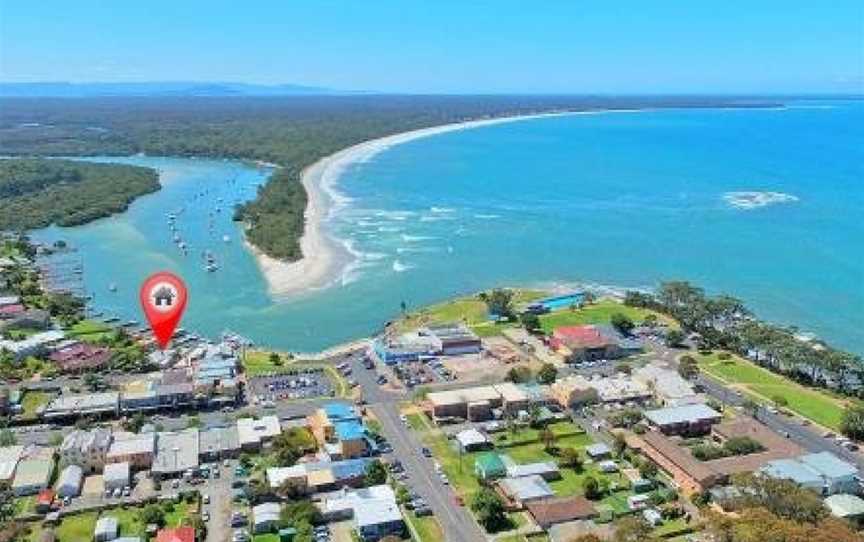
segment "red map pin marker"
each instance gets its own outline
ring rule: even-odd
[[[169,272],[159,272],[148,277],[141,287],[140,298],[142,308],[149,322],[160,348],[164,350],[168,345],[181,318],[185,309],[188,297],[185,285],[179,277]]]

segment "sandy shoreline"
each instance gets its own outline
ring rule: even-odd
[[[353,163],[366,160],[390,147],[418,139],[455,131],[531,119],[576,114],[580,112],[560,112],[496,118],[462,122],[415,130],[375,139],[352,146],[320,160],[303,171],[301,179],[307,193],[308,200],[305,212],[305,226],[300,245],[303,256],[299,261],[287,262],[270,257],[248,244],[269,286],[270,295],[277,299],[291,298],[304,293],[328,287],[340,281],[344,270],[355,258],[345,245],[325,231],[324,222],[333,209],[343,204],[336,185],[342,172]]]

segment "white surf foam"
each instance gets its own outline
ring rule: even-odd
[[[735,208],[746,210],[750,210],[778,204],[799,202],[799,198],[793,195],[780,192],[764,191],[734,191],[724,193],[722,197],[727,204]]]
[[[414,268],[413,266],[406,264],[402,263],[401,261],[397,259],[393,263],[392,267],[393,271],[399,273],[407,271]]]

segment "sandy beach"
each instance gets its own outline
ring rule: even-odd
[[[286,299],[339,283],[344,270],[355,258],[341,241],[332,237],[326,230],[324,223],[332,211],[342,205],[341,196],[336,188],[341,173],[353,163],[366,160],[390,147],[418,139],[455,131],[538,118],[574,114],[578,112],[561,112],[496,118],[462,122],[415,130],[368,141],[345,149],[318,161],[303,172],[302,179],[308,198],[305,214],[305,229],[300,241],[303,258],[293,262],[287,262],[267,256],[247,243],[268,283],[270,295],[276,299]]]

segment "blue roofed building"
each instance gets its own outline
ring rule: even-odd
[[[371,455],[376,450],[376,446],[370,437],[367,429],[352,406],[344,403],[333,402],[326,404],[308,417],[308,425],[319,444],[333,460],[356,458]]]

